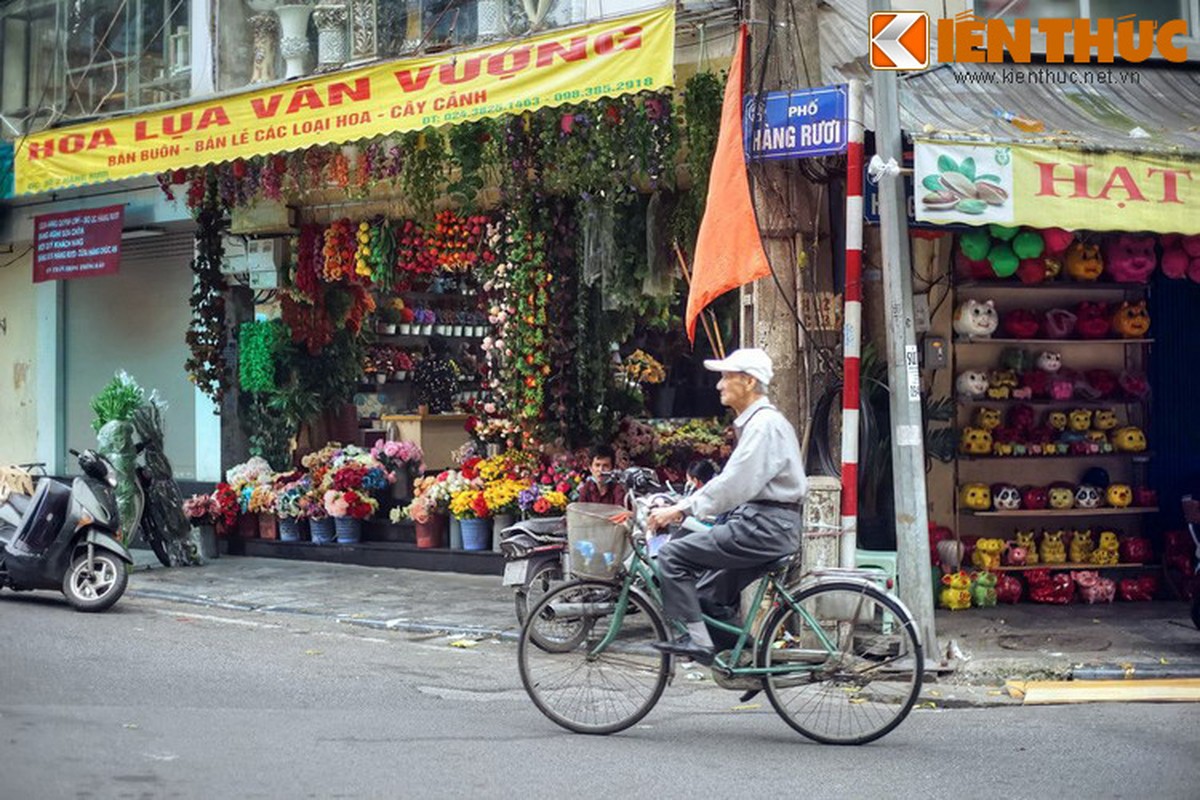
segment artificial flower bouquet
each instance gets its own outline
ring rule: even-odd
[[[238,495],[228,483],[218,483],[211,497],[215,522],[229,528],[236,523],[240,508]]]
[[[423,453],[419,445],[409,441],[377,440],[370,451],[371,456],[386,470],[393,473],[400,471],[412,473],[422,470]]]
[[[624,360],[623,369],[626,378],[630,383],[658,384],[663,382],[667,376],[662,364],[653,357],[639,349]]]
[[[365,492],[353,489],[343,490],[330,489],[326,491],[323,500],[325,510],[329,516],[336,518],[348,517],[360,520],[366,519],[376,512],[379,506],[378,501]]]
[[[274,510],[276,515],[281,518],[302,519],[310,516],[310,510],[313,504],[311,495],[313,487],[310,476],[304,476],[296,480],[287,483],[278,488],[276,492]]]
[[[532,486],[529,482],[505,477],[486,483],[483,490],[483,496],[491,515],[514,514],[518,511],[518,499],[522,491]]]
[[[535,485],[522,489],[518,496],[518,506],[525,516],[530,517],[559,516],[564,514],[568,500],[567,495],[550,487]]]
[[[493,512],[488,504],[483,490],[472,488],[467,488],[452,495],[450,503],[450,511],[457,519],[486,519],[491,517]]]
[[[185,516],[192,526],[213,525],[222,515],[220,505],[212,494],[196,494],[183,501],[182,508]]]

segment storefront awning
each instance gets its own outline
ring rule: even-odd
[[[673,86],[675,9],[671,6],[479,48],[369,66],[169,108],[48,131],[25,137],[17,149],[15,190],[18,195],[41,192],[338,143],[578,103]]]
[[[954,138],[982,136],[996,140],[1075,148],[1200,155],[1200,73],[1166,67],[1097,65],[945,64],[901,81],[902,124],[911,134],[944,134]],[[1004,112],[1041,125],[1043,131],[1025,131],[1004,119]]]

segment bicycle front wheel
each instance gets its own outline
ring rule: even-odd
[[[637,723],[654,707],[665,688],[669,671],[669,658],[653,648],[651,643],[666,640],[666,624],[660,610],[640,593],[630,591],[624,604],[620,602],[621,586],[595,581],[578,581],[553,588],[531,611],[521,633],[518,648],[519,669],[523,685],[538,709],[555,723],[574,732],[603,735],[621,731]]]
[[[888,734],[908,715],[920,691],[923,675],[923,654],[913,619],[890,596],[873,586],[850,582],[831,582],[814,584],[795,595],[796,603],[807,613],[801,614],[785,603],[774,612],[763,631],[758,648],[760,665],[778,671],[767,675],[764,686],[775,710],[795,730],[814,741],[830,744],[864,744]]]

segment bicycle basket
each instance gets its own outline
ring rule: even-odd
[[[612,522],[614,515],[626,514],[626,508],[617,505],[590,503],[570,503],[567,507],[567,528],[571,573],[577,577],[605,580],[612,580],[622,567],[629,550],[628,524]]]

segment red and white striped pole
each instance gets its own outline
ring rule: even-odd
[[[841,515],[840,566],[850,568],[856,567],[858,492],[861,340],[862,322],[862,249],[864,216],[863,197],[864,163],[863,87],[861,81],[851,80],[849,84],[847,109],[848,129],[845,223],[846,248],[843,338],[844,362],[842,428]]]

